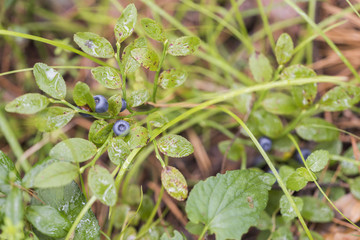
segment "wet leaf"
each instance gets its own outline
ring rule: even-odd
[[[259,218],[260,214],[266,207],[268,198],[268,192],[276,180],[271,174],[263,173],[253,170],[237,170],[233,171],[228,171],[224,174],[217,174],[216,177],[210,177],[196,184],[190,193],[185,208],[188,217],[192,223],[204,223],[211,234],[215,233],[218,240],[233,239],[240,240],[243,234],[247,232],[250,227],[256,225]]]
[[[161,180],[162,184],[169,195],[175,199],[179,201],[183,201],[187,198],[188,192],[186,180],[179,170],[171,166],[164,167],[161,173]]]
[[[252,93],[247,93],[236,96],[232,99],[229,100],[230,105],[231,104],[238,110],[242,113],[245,114],[249,112],[250,112],[251,106],[252,108],[253,97]],[[233,84],[231,88],[234,89],[240,89],[245,87],[245,86],[238,84]]]
[[[108,112],[113,116],[115,116],[119,114],[121,110],[122,106],[122,94],[118,94],[114,95],[108,99],[109,106],[108,108]]]
[[[58,238],[65,237],[67,233],[71,226],[71,222],[56,209],[50,206],[46,205],[47,206],[31,206],[27,208],[26,213],[26,217],[31,224],[39,231],[44,234],[48,236]]]
[[[66,95],[66,85],[64,80],[60,73],[43,63],[36,63],[34,66],[33,73],[35,77],[37,85],[38,85],[40,89],[52,97],[58,99],[64,99]]]
[[[77,82],[77,83],[74,88],[73,93],[73,99],[75,103],[78,106],[82,106],[87,105],[93,110],[91,111],[95,111],[95,101],[91,93],[90,89],[88,85],[82,82]]]
[[[29,93],[21,96],[17,98],[10,102],[10,103],[6,104],[5,109],[8,112],[12,112],[24,114],[33,114],[42,110],[46,108],[49,103],[50,103],[48,98],[40,94],[34,93]]]
[[[282,180],[286,183],[287,179],[295,172],[295,169],[292,167],[286,165],[282,165],[284,166],[281,166],[279,170],[279,174]]]
[[[147,102],[150,97],[149,91],[145,89],[142,89],[138,90],[132,91],[130,95],[127,100],[130,107],[137,107],[142,105]]]
[[[50,151],[49,156],[53,158],[61,161],[78,162],[83,162],[88,160],[94,156],[96,154],[97,150],[96,146],[91,142],[87,140],[80,138],[71,138],[60,142],[53,147]]]
[[[168,134],[168,135],[161,137],[158,142],[158,147],[161,152],[166,155],[170,157],[178,158],[185,157],[193,153],[194,149],[191,143],[185,138],[179,135],[172,134]]]
[[[122,165],[122,164],[130,154],[130,149],[128,145],[123,139],[122,137],[119,137],[111,139],[108,150],[108,153],[110,161],[116,165]]]
[[[284,69],[281,74],[280,77],[282,80],[288,80],[300,78],[308,78],[315,77],[316,75],[315,71],[303,65],[293,65]]]
[[[22,186],[26,187],[27,188],[33,188],[36,175],[37,175],[46,167],[51,164],[55,162],[58,162],[58,160],[48,158],[48,159],[43,160],[45,161],[38,162],[26,173],[22,180]]]
[[[86,53],[90,55],[95,57],[106,58],[110,58],[114,57],[114,51],[110,42],[106,39],[94,33],[88,32],[79,32],[74,35],[74,40],[79,47]]]
[[[35,119],[35,124],[39,131],[46,132],[50,132],[61,128],[67,124],[73,117],[75,113],[75,111],[69,108],[61,107],[56,107],[58,106],[54,107],[50,107],[45,109],[38,113]]]
[[[283,195],[280,200],[280,211],[283,218],[287,221],[289,221],[297,217],[297,215],[294,209],[291,205],[286,196],[284,195]],[[301,198],[297,197],[292,197],[299,211],[301,211],[303,207],[303,202]]]
[[[136,48],[132,50],[131,51],[131,56],[139,63],[145,68],[150,70],[151,71],[155,71],[158,69],[159,59],[159,58],[156,52],[153,50],[149,48]]]
[[[307,196],[305,197],[301,197],[303,201],[303,208],[301,212],[301,214],[304,218],[304,219],[309,221],[312,222],[322,223],[329,222],[333,219],[334,215],[334,213],[332,209],[324,202],[323,202],[319,199],[313,197],[309,197]]]
[[[115,37],[117,41],[117,42],[121,43],[133,33],[137,20],[137,12],[136,8],[134,4],[129,4],[123,11],[121,15],[118,19],[114,28]]]
[[[228,152],[227,157],[229,160],[234,161],[240,161],[245,149],[244,148],[243,144],[237,139],[231,146]],[[218,147],[220,151],[223,155],[225,154],[228,148],[232,142],[232,140],[224,140],[226,141],[221,141],[218,145]]]
[[[134,126],[136,127],[132,127],[129,134],[125,137],[125,141],[129,146],[131,150],[133,149],[142,147],[146,145],[149,137],[147,129],[141,126]]]
[[[122,81],[119,75],[116,70],[110,67],[98,67],[91,69],[91,72],[95,80],[96,80],[105,87],[107,88],[114,89],[120,89],[122,86]]]
[[[163,42],[166,40],[165,34],[161,25],[152,19],[146,18],[142,18],[141,21],[142,26],[144,29],[146,34],[151,38],[158,41]]]
[[[289,34],[285,33],[282,33],[278,39],[276,45],[275,49],[275,53],[276,59],[279,65],[282,65],[287,63],[291,58],[293,53],[294,47],[293,42]]]
[[[105,142],[109,135],[112,131],[113,123],[112,124],[108,124],[106,121],[102,120],[97,120],[95,121],[94,121],[90,128],[88,138],[90,139],[88,140],[92,142],[98,147],[100,147]]]
[[[170,237],[172,236],[169,237],[167,233],[163,233],[160,239],[161,240],[185,240],[184,236],[176,230],[174,230],[174,236]]]
[[[286,187],[291,190],[298,191],[302,189],[306,186],[308,182],[305,177],[301,176],[299,172],[295,171],[288,177],[286,183]]]
[[[185,36],[179,38],[174,41],[170,42],[167,51],[170,55],[177,56],[184,56],[192,54],[199,48],[200,44],[200,40],[198,37],[192,36]]]
[[[298,135],[302,138],[309,141],[317,141],[315,142],[330,141],[335,140],[339,137],[339,132],[335,130],[334,130],[336,127],[330,123],[320,118],[307,118],[302,121],[295,129]],[[330,129],[330,128],[334,128],[334,129]]]
[[[328,164],[329,158],[329,152],[325,150],[319,150],[312,152],[310,156],[306,159],[306,162],[309,168],[314,172],[318,172],[324,169],[327,164]]]
[[[347,87],[337,86],[329,91],[323,95],[319,103],[320,103],[321,108],[325,110],[326,111],[342,111],[351,108],[352,106],[360,101],[360,88],[355,86]]]
[[[97,165],[95,167],[90,169],[88,177],[89,187],[96,197],[98,199],[104,204],[110,206],[114,206],[116,202],[117,198],[117,196],[114,179],[113,178],[109,172],[104,168]]]
[[[6,198],[4,211],[5,213],[5,218],[6,216],[10,220],[13,225],[17,225],[21,223],[23,221],[24,213],[24,207],[23,202],[22,191],[17,187],[13,187],[10,192],[7,196]]]
[[[313,181],[313,179],[317,179],[316,175],[310,170],[310,173],[305,167],[301,167],[297,169],[296,168],[296,173],[297,173],[301,176],[307,181]]]
[[[350,191],[355,198],[360,199],[360,177],[356,177],[355,179],[351,179],[349,182],[350,187]]]
[[[252,113],[252,118],[255,122],[254,123],[258,129],[262,134],[271,138],[275,138],[279,136],[282,133],[283,129],[283,125],[279,117],[273,114],[267,112],[263,110],[259,110]]]
[[[282,226],[277,229],[276,230],[273,234],[271,238],[273,240],[293,240],[293,235],[289,227],[285,226]]]
[[[183,84],[187,78],[187,74],[185,71],[176,69],[171,69],[162,72],[159,77],[159,85],[163,88],[165,89],[177,87]]]
[[[79,173],[78,171],[78,167],[70,163],[66,162],[53,162],[40,171],[36,176],[34,182],[34,187],[41,188],[45,188],[58,187],[63,186],[68,184],[77,177]]]
[[[250,56],[249,63],[250,69],[255,81],[258,82],[266,82],[272,79],[273,69],[269,61],[266,56],[261,53],[254,53]]]
[[[267,94],[265,98],[262,102],[262,106],[263,106],[265,110],[271,113],[279,115],[289,115],[293,114],[298,111],[298,110],[295,104],[290,96],[286,94],[279,92],[271,93],[271,92]]]
[[[152,113],[149,116],[148,114],[147,120],[151,125],[152,126],[156,128],[159,128],[163,126],[167,123],[168,123],[168,119],[160,112],[159,111]]]
[[[147,46],[146,39],[143,37],[136,39],[125,48],[122,55],[122,63],[125,67],[125,73],[132,73],[136,71],[141,65],[131,56],[131,52],[133,49],[140,48],[146,48]]]

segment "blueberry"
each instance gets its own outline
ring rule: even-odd
[[[114,124],[113,129],[113,130],[116,136],[126,136],[130,131],[130,125],[127,121],[121,120],[119,120]]]
[[[272,143],[271,139],[270,139],[266,137],[260,137],[262,138],[258,138],[260,139],[258,140],[261,146],[265,152],[267,152],[271,150],[272,144]]]
[[[120,112],[124,112],[122,111],[126,110],[127,106],[127,104],[126,100],[122,98],[122,106]]]
[[[96,95],[95,97],[94,95],[94,99],[96,104],[95,108],[95,112],[100,113],[106,112],[108,109],[108,105],[109,105],[107,100],[104,96],[100,95]]]
[[[303,156],[305,160],[308,158],[311,153],[311,151],[309,149],[305,148],[301,149],[300,149]],[[295,155],[295,160],[302,164],[303,162],[299,153],[300,152],[296,152]]]

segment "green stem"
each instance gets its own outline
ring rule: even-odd
[[[66,236],[65,240],[68,240],[73,239],[73,233],[75,230],[77,226],[83,217],[91,207],[94,202],[96,201],[96,197],[94,196],[93,195],[83,208],[76,218],[69,231],[67,235]]]
[[[163,50],[158,67],[157,71],[156,72],[154,79],[153,88],[152,100],[155,104],[156,102],[156,94],[158,86],[158,80],[163,63],[167,53],[168,43],[168,41],[166,40],[163,45]]]
[[[207,224],[206,227],[205,225],[200,235],[199,236],[198,240],[202,240],[208,229],[208,228]]]
[[[92,69],[95,67],[79,66],[50,66],[51,68],[60,69]],[[23,68],[25,69],[21,69],[0,73],[0,76],[3,76],[18,73],[22,72],[33,71],[33,68]]]
[[[270,28],[267,16],[265,12],[264,7],[261,0],[256,0],[261,17],[263,22],[264,28],[267,34],[271,47],[272,47],[273,51],[275,51],[275,42],[274,38],[272,34],[271,28]]]
[[[313,20],[315,22],[316,3],[316,0],[309,0],[308,7],[308,12],[309,18]],[[312,64],[313,60],[313,43],[311,42],[307,45],[306,52],[306,61],[308,65]],[[313,32],[312,26],[308,23],[307,26],[307,36],[311,36]]]
[[[125,173],[128,169],[128,168],[131,164],[135,157],[140,151],[143,148],[137,148],[133,150],[132,151],[125,161],[122,165],[116,178],[115,183],[116,189],[119,189],[120,185],[120,183]]]
[[[126,101],[126,76],[124,66],[121,61],[120,56],[120,48],[121,46],[119,42],[116,43],[117,51],[115,57],[119,66],[121,74],[122,80],[122,92],[123,96],[122,96]]]

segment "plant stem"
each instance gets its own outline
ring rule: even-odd
[[[116,43],[117,51],[115,57],[119,66],[121,74],[122,80],[122,92],[123,96],[122,96],[126,101],[126,76],[124,66],[121,61],[120,56],[120,48],[121,46],[119,42]]]
[[[203,230],[199,236],[198,240],[202,240],[208,229],[208,228],[207,224],[206,226],[204,226]]]
[[[275,48],[275,42],[274,38],[272,34],[271,28],[270,28],[267,16],[265,12],[264,7],[261,1],[262,0],[256,0],[261,17],[263,22],[264,28],[266,32],[271,46],[274,52]]]
[[[125,173],[132,162],[137,154],[139,153],[142,148],[137,148],[133,150],[132,151],[123,164],[120,169],[115,181],[115,185],[118,190],[120,186],[120,183]]]
[[[156,72],[154,79],[153,88],[152,100],[155,104],[156,102],[156,94],[158,86],[158,80],[163,63],[167,53],[168,43],[168,41],[166,40],[163,45],[163,49],[162,56],[161,56],[157,71]]]

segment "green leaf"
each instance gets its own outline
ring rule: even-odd
[[[166,40],[165,34],[161,25],[152,19],[146,18],[142,18],[141,21],[142,26],[144,29],[146,34],[151,38],[158,41],[163,42]]]
[[[301,175],[300,174],[299,172],[295,171],[288,177],[286,183],[286,187],[291,190],[298,191],[305,187],[306,186],[308,181],[307,182],[306,178]]]
[[[144,195],[143,198],[142,204],[140,210],[139,208],[139,213],[141,220],[145,221],[149,218],[151,214],[153,209],[154,209],[154,203],[152,199],[149,195]]]
[[[165,89],[177,87],[183,84],[187,78],[187,74],[185,71],[176,69],[171,69],[162,72],[159,77],[159,85],[163,88]]]
[[[242,235],[247,232],[250,227],[256,225],[261,212],[266,208],[268,197],[268,192],[275,181],[273,175],[253,170],[242,170],[228,171],[224,174],[217,174],[216,177],[210,177],[196,184],[190,193],[185,208],[188,217],[192,223],[203,223],[211,233],[215,233],[218,240],[233,239],[240,240]]]
[[[116,202],[117,198],[117,196],[114,179],[113,178],[109,172],[104,168],[97,165],[95,167],[90,169],[88,177],[89,187],[96,197],[98,199],[103,203],[106,205],[110,206],[114,206]]]
[[[310,231],[311,234],[313,238],[313,240],[324,240],[324,239],[319,233],[312,231]],[[303,231],[300,235],[300,236],[299,240],[310,240],[305,231]]]
[[[61,161],[78,162],[83,162],[88,160],[94,156],[96,154],[97,150],[96,146],[91,142],[81,138],[71,138],[60,142],[53,147],[50,151],[49,156],[53,158]]]
[[[308,78],[315,77],[316,75],[315,71],[303,65],[293,65],[284,69],[281,74],[280,77],[282,80],[288,80],[300,78]]]
[[[33,188],[36,175],[37,175],[46,167],[51,164],[55,162],[58,162],[58,160],[48,158],[43,161],[35,163],[37,164],[31,168],[25,175],[22,180],[22,186],[26,187],[27,188]]]
[[[277,229],[276,230],[272,235],[271,239],[274,240],[293,240],[293,234],[290,229],[290,228],[286,226],[282,226]]]
[[[131,127],[130,133],[125,137],[125,141],[129,146],[131,150],[138,148],[144,147],[147,143],[148,138],[149,138],[147,129],[141,126],[136,126],[132,128]]]
[[[105,87],[107,88],[114,89],[120,89],[122,86],[122,81],[119,75],[116,70],[110,67],[98,67],[91,69],[91,72],[95,80],[96,80]]]
[[[61,128],[67,124],[73,117],[75,113],[75,111],[69,108],[61,107],[56,107],[58,106],[54,107],[50,107],[45,109],[38,113],[35,119],[35,124],[39,131],[46,132],[50,132]]]
[[[15,167],[14,163],[0,150],[0,192],[7,194],[8,193],[11,191],[12,185],[9,181],[9,177],[10,173],[14,173],[15,177],[16,184],[19,184],[20,186],[20,176]],[[11,182],[13,181],[12,179]]]
[[[137,107],[142,105],[150,98],[150,94],[149,94],[148,90],[144,89],[139,89],[141,90],[136,90],[131,92],[130,96],[128,97],[127,101],[130,107]]]
[[[50,206],[46,205],[47,206],[31,206],[27,208],[26,213],[26,217],[31,224],[38,230],[44,234],[51,237],[60,238],[66,236],[67,233],[71,226],[71,222],[56,209]]]
[[[5,217],[6,217],[11,220],[12,225],[17,225],[21,223],[22,223],[24,214],[24,207],[23,202],[22,191],[17,187],[13,187],[8,195],[7,195],[5,203],[5,209],[4,207],[5,213]]]
[[[332,141],[337,139],[339,135],[339,132],[335,130],[336,127],[330,123],[320,118],[307,118],[302,121],[295,129],[298,135],[302,138],[309,141],[323,142],[324,141]],[[334,129],[330,129],[330,128],[334,128]]]
[[[283,218],[287,221],[289,221],[298,216],[285,195],[283,195],[280,200],[280,211]],[[301,211],[303,207],[303,202],[301,198],[297,197],[292,197],[299,211]]]
[[[166,155],[170,157],[178,158],[185,157],[193,153],[194,149],[191,143],[185,138],[179,135],[172,134],[168,134],[168,135],[161,137],[158,142],[158,147],[161,152]]]
[[[307,158],[306,162],[309,168],[314,172],[318,172],[325,168],[325,167],[328,163],[329,159],[329,152],[325,150],[319,150],[312,152],[310,156]]]
[[[275,138],[279,136],[282,132],[283,130],[283,126],[282,122],[279,117],[273,114],[267,112],[263,110],[259,110],[252,113],[252,119],[254,119],[253,125],[254,123],[258,129],[262,134],[271,138]]]
[[[343,145],[341,141],[339,139],[329,142],[322,142],[318,144],[317,144],[314,150],[318,150],[322,149],[327,151],[330,153],[328,154],[336,155],[340,155],[343,149]]]
[[[39,206],[43,206],[44,203],[58,210],[62,214],[73,224],[76,218],[86,203],[86,200],[84,196],[76,183],[74,181],[69,184],[65,186],[61,187],[53,188],[37,189],[36,193],[41,202],[34,198],[32,200],[32,206],[38,205]],[[90,240],[100,240],[100,228],[98,224],[97,220],[90,208],[84,216],[80,221],[76,228],[73,240],[81,240],[85,239]],[[48,239],[46,238],[39,238],[42,239]]]
[[[310,173],[305,167],[301,167],[297,169],[296,168],[296,173],[297,173],[301,176],[307,181],[313,181],[313,179],[317,179],[316,175],[310,170]]]
[[[228,152],[227,158],[232,161],[240,161],[240,160],[243,155],[245,149],[243,145],[237,138],[234,143],[231,146]],[[223,155],[225,154],[228,148],[232,142],[232,140],[224,140],[226,141],[221,141],[218,145],[218,147],[220,151]]]
[[[74,88],[73,93],[73,99],[75,103],[78,106],[82,106],[87,105],[93,110],[91,111],[95,111],[95,101],[91,93],[90,89],[88,85],[82,82],[77,82],[77,83]]]
[[[112,138],[109,145],[108,152],[109,157],[110,161],[116,165],[122,165],[122,164],[130,154],[130,150],[128,144],[124,141],[122,137],[115,137],[117,138]]]
[[[360,88],[356,86],[346,87],[341,86],[337,86],[329,91],[325,94],[322,97],[319,103],[320,103],[321,108],[326,111],[342,111],[351,108],[352,106],[360,101]]]
[[[275,53],[276,59],[279,65],[282,65],[287,63],[291,58],[293,54],[294,47],[293,42],[289,34],[285,33],[282,33],[278,39],[276,45],[275,49]]]
[[[295,104],[290,96],[286,94],[280,92],[276,92],[274,93],[270,92],[270,93],[266,95],[265,99],[262,101],[262,105],[266,111],[267,111],[274,114],[281,115],[289,115],[293,114],[298,111],[298,110]]]
[[[70,163],[66,162],[55,162],[50,164],[39,172],[36,176],[34,182],[34,187],[41,188],[46,188],[63,186],[68,184],[74,179],[78,176],[79,172],[78,171],[78,167]]]
[[[168,119],[160,112],[159,111],[152,113],[149,116],[148,114],[147,120],[151,125],[152,126],[156,128],[159,128],[163,126],[167,123],[168,123]]]
[[[74,40],[79,47],[86,53],[90,55],[95,57],[106,58],[110,58],[114,57],[114,51],[110,42],[106,39],[94,33],[88,32],[77,32],[79,33],[74,34]]]
[[[168,53],[174,56],[184,56],[192,54],[199,48],[200,44],[200,40],[198,37],[192,36],[186,36],[178,38],[174,41],[170,42],[170,43],[167,50]]]
[[[285,165],[284,165],[279,168],[279,174],[282,180],[286,183],[287,179],[295,172],[295,169],[292,167]]]
[[[329,222],[334,218],[334,213],[332,209],[324,202],[323,202],[319,199],[312,197],[304,196],[306,197],[301,197],[303,201],[303,208],[301,212],[301,214],[304,218],[304,219],[309,221],[312,222],[322,223]]]
[[[114,31],[117,42],[121,43],[133,33],[137,20],[137,10],[134,4],[129,4],[123,11],[121,15],[118,19],[115,26]]]
[[[150,70],[151,71],[156,71],[158,68],[159,62],[159,58],[156,52],[153,50],[149,48],[136,48],[132,50],[131,51],[131,56],[139,63],[145,68]]]
[[[97,147],[101,146],[105,142],[109,135],[112,131],[113,123],[112,124],[108,124],[106,121],[102,120],[97,120],[95,121],[94,121],[90,128],[88,137],[89,139],[89,141],[93,142]]]
[[[351,179],[349,182],[350,187],[350,191],[355,198],[360,199],[360,177],[356,177],[355,179]]]
[[[358,165],[355,164],[351,162],[343,161],[340,164],[342,173],[347,176],[351,176],[359,174],[359,170]],[[352,147],[349,147],[345,152],[343,155],[344,157],[351,158],[355,160],[354,151]],[[358,149],[360,149],[360,143],[357,144]]]
[[[174,235],[173,237],[170,237],[169,238],[168,233],[163,233],[160,239],[161,240],[185,240],[184,236],[176,230],[173,231]]]
[[[125,67],[125,73],[132,73],[136,71],[141,65],[131,56],[131,51],[136,48],[146,48],[147,46],[146,39],[143,37],[136,39],[125,48],[122,55],[122,63]]]
[[[272,225],[272,220],[270,216],[267,214],[265,210],[260,213],[260,216],[257,223],[256,228],[260,230],[270,230],[273,224]]]
[[[179,201],[184,201],[187,197],[188,194],[187,183],[184,177],[179,170],[171,166],[166,166],[166,167],[162,169],[161,176],[161,180],[162,184],[169,195],[175,199]]]
[[[244,93],[233,98],[228,101],[231,104],[238,110],[242,113],[245,114],[249,112],[252,107],[253,99],[253,94],[251,93]],[[230,87],[233,89],[240,89],[245,87],[245,86],[238,84],[234,84]]]
[[[35,75],[36,82],[40,89],[52,97],[58,99],[64,99],[66,95],[66,85],[64,80],[60,73],[43,63],[36,63],[34,66],[33,71],[34,77]]]
[[[33,114],[42,110],[45,109],[50,102],[48,98],[40,94],[34,93],[29,93],[21,96],[17,98],[10,102],[10,103],[6,104],[5,109],[8,112],[12,112],[24,114]]]
[[[122,107],[122,94],[118,94],[111,96],[108,100],[109,107],[108,108],[108,112],[113,116],[115,116],[119,114]]]
[[[258,82],[266,82],[272,79],[273,69],[269,61],[266,56],[261,53],[257,53],[255,52],[250,56],[249,63],[250,69],[255,81]]]

